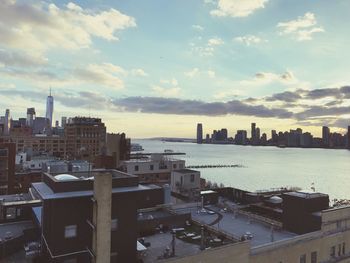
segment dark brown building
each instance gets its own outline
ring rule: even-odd
[[[91,173],[77,173],[73,175],[62,175],[54,176],[47,173],[43,174],[43,182],[33,183],[33,193],[42,200],[42,207],[38,217],[41,222],[42,236],[42,262],[69,262],[86,263],[93,262],[93,256],[90,252],[92,247],[92,240],[94,228],[92,224],[93,207],[96,205],[93,196],[93,177],[95,173],[112,173],[112,201],[111,254],[111,262],[136,262],[136,246],[138,234],[137,219],[137,209],[142,208],[153,207],[159,204],[163,203],[163,189],[155,186],[143,186],[139,185],[137,176],[130,175],[114,170],[95,170]]]
[[[14,179],[15,171],[16,146],[15,143],[5,142],[0,142],[0,195],[5,195],[14,193],[13,192]]]
[[[72,159],[81,158],[86,160],[93,161],[95,156],[102,155],[106,152],[106,128],[103,122],[99,118],[81,117],[74,117],[69,120],[65,127],[65,135],[67,146],[67,154],[68,158]]]

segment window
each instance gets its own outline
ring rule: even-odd
[[[173,164],[173,169],[176,169],[177,167],[177,165],[175,164]]]
[[[4,157],[5,155],[5,158],[8,154],[8,150],[6,149],[0,149],[0,156]]]
[[[338,247],[338,256],[341,256],[341,244],[339,244]]]
[[[335,257],[335,250],[336,250],[335,246],[332,246],[331,249],[330,255],[331,257]]]
[[[311,263],[317,263],[317,252],[315,251],[311,253]]]
[[[69,225],[65,227],[65,231],[64,234],[65,238],[75,238],[77,235],[77,225]]]
[[[193,183],[195,179],[195,175],[193,174],[191,174],[191,180],[190,178],[191,182],[192,183]]]
[[[150,165],[150,170],[154,170],[154,165]]]
[[[118,227],[118,219],[112,219],[111,222],[111,231],[116,231]]]
[[[341,221],[337,221],[336,223],[337,225],[337,229],[340,229],[341,227]]]
[[[139,167],[140,166],[136,165],[135,164],[134,171],[139,171]]]
[[[342,245],[342,254],[345,255],[345,242],[343,242]]]
[[[304,254],[300,256],[300,263],[306,263],[306,254]]]

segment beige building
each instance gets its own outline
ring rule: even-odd
[[[226,263],[224,262],[251,263],[326,263],[339,262],[341,263],[350,262],[350,206],[345,207],[333,208],[321,211],[321,229],[317,231],[273,242],[269,242],[265,244],[253,247],[251,246],[250,241],[245,241],[213,249],[209,249],[190,256],[175,258],[167,260],[168,262],[187,263],[201,262],[202,263],[217,262]]]

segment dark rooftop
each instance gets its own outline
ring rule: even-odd
[[[283,196],[290,196],[302,198],[307,199],[317,198],[322,197],[328,197],[328,195],[327,194],[311,192],[305,191],[306,192],[300,191],[296,192],[291,192],[283,193]]]

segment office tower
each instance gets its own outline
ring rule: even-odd
[[[210,135],[208,134],[206,134],[206,143],[210,143]]]
[[[278,140],[278,136],[276,132],[276,130],[272,130],[271,133],[271,139],[273,143],[276,143]]]
[[[64,128],[65,128],[65,127],[67,123],[67,117],[62,117],[61,120],[61,127]]]
[[[35,108],[27,108],[27,112],[26,125],[30,127],[33,127],[34,123],[34,120],[36,115]]]
[[[251,123],[251,139],[253,142],[256,138],[256,123]]]
[[[203,124],[199,123],[197,125],[197,143],[201,144],[203,140],[203,130],[202,125]]]
[[[11,122],[10,110],[8,109],[6,109],[4,121],[4,135],[8,135],[10,134]]]
[[[46,109],[46,117],[48,120],[48,124],[50,130],[52,128],[53,114],[54,100],[52,95],[51,97],[51,88],[50,90],[50,94],[47,98]]]
[[[55,122],[55,127],[58,128],[59,126],[59,121],[57,119]]]
[[[329,147],[330,143],[330,131],[329,127],[325,126],[323,126],[322,129],[322,137],[323,147]]]
[[[255,133],[256,138],[255,136],[255,138],[258,143],[260,140],[260,128],[256,128]]]
[[[235,144],[240,145],[245,145],[247,142],[247,131],[243,130],[238,130],[235,136]]]
[[[221,129],[221,133],[222,139],[223,141],[227,141],[228,137],[228,132],[226,128],[222,128],[224,129]]]

